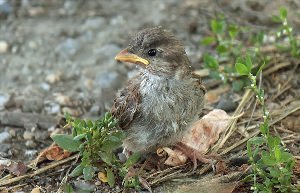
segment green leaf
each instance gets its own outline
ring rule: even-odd
[[[85,133],[83,134],[81,134],[74,137],[73,139],[79,141],[87,136],[86,135]]]
[[[291,154],[287,152],[282,152],[281,156],[281,160],[279,161],[283,162],[287,162],[291,160],[293,160],[293,158],[292,154]]]
[[[244,85],[244,82],[241,80],[236,80],[232,82],[232,85],[233,91],[237,92],[241,91]]]
[[[261,158],[264,164],[268,166],[273,166],[277,164],[275,163],[277,163],[275,159],[269,155],[266,151],[263,151],[262,154],[262,158]]]
[[[93,178],[95,171],[93,167],[89,165],[90,166],[85,166],[83,170],[84,178],[86,181],[91,180]]]
[[[110,168],[106,168],[107,178],[109,186],[112,187],[115,185],[115,177],[113,172]]]
[[[226,46],[222,45],[218,45],[216,49],[219,54],[222,54],[227,52],[228,51]]]
[[[124,165],[126,165],[124,166],[128,168],[131,167],[133,165],[140,159],[141,155],[141,154],[137,152],[133,154],[127,159],[127,160]]]
[[[258,146],[262,145],[265,141],[266,140],[262,137],[255,137],[250,140],[248,141],[252,144],[254,144]]]
[[[242,63],[236,63],[235,66],[237,72],[241,75],[248,75],[250,71],[248,69],[246,65]]]
[[[252,63],[251,58],[249,54],[247,54],[245,61],[245,63],[247,67],[249,72],[251,72],[252,67]]]
[[[203,38],[201,41],[202,44],[208,46],[206,45],[210,45],[216,42],[216,41],[215,37],[211,36],[206,36],[208,37]]]
[[[280,150],[279,146],[274,146],[273,151],[274,151],[275,159],[278,161],[282,160],[281,159],[281,148]]]
[[[212,31],[216,34],[220,34],[219,35],[224,33],[225,27],[225,22],[222,20],[212,19],[211,22],[211,27]]]
[[[267,131],[268,127],[265,127],[262,123],[260,126],[260,132],[265,135],[266,133],[267,135]]]
[[[229,25],[228,29],[229,33],[229,36],[233,39],[236,37],[239,31],[239,29],[237,25]]]
[[[99,155],[102,160],[103,161],[108,164],[111,165],[112,165],[113,156],[111,151],[110,153],[107,152],[99,152]]]
[[[281,19],[286,19],[287,17],[287,10],[285,8],[281,7],[279,13],[280,11],[280,15]]]
[[[74,190],[70,184],[68,183],[67,183],[63,185],[63,192],[66,193],[73,193],[74,191]]]
[[[108,136],[108,139],[104,141],[102,146],[102,150],[107,152],[111,152],[115,150],[121,146],[122,145],[122,141],[116,137],[114,136]]]
[[[81,165],[77,165],[79,166],[76,166],[72,172],[70,174],[71,177],[75,177],[79,176],[83,174],[83,166]]]
[[[211,69],[215,69],[215,70],[219,68],[219,65],[216,59],[212,56],[208,54],[204,54],[203,59],[206,66]]]
[[[94,124],[91,120],[86,120],[86,124],[88,128],[93,128]]]
[[[256,74],[256,76],[259,75],[259,74],[264,68],[266,64],[265,61],[264,61],[262,65],[260,67]]]
[[[273,21],[277,23],[280,23],[281,22],[281,18],[279,16],[275,15],[273,15],[272,18]]]
[[[59,134],[57,134],[52,136],[51,137],[56,144],[62,148],[68,151],[73,152],[79,151],[79,148],[80,142],[76,140],[75,141],[71,135]]]

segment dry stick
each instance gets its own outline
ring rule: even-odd
[[[263,76],[266,76],[275,72],[282,68],[288,67],[289,66],[293,64],[290,62],[281,62],[283,63],[279,63],[279,64],[272,67],[268,69],[263,72]]]
[[[250,97],[251,98],[253,94],[251,91],[252,90],[247,90],[242,99],[242,100],[239,105],[235,111],[233,115],[233,117],[237,117],[236,118],[231,120],[231,121],[227,127],[226,130],[228,132],[224,132],[221,138],[217,144],[212,148],[212,153],[217,153],[218,150],[224,145],[227,140],[233,133],[236,129],[236,124],[238,117],[236,116],[242,113],[243,108],[248,101]]]
[[[178,177],[180,175],[177,175],[183,171],[184,170],[180,170],[173,172],[173,173],[163,176],[159,178],[154,179],[154,180],[148,183],[151,185],[153,185],[157,183],[160,183],[169,179],[173,177],[174,176]],[[186,175],[185,173],[184,176]]]
[[[247,141],[251,138],[259,134],[260,131],[256,131],[252,133],[252,134],[245,138],[237,142],[229,147],[222,151],[219,155],[223,155],[229,152],[237,147],[238,147]]]
[[[26,178],[30,178],[34,176],[38,175],[48,170],[56,167],[62,164],[72,160],[76,158],[78,155],[76,154],[63,160],[58,161],[50,164],[33,172],[33,173],[20,176],[16,177],[6,180],[1,180],[0,182],[0,186],[8,185],[9,184],[20,181],[21,180]]]
[[[79,155],[78,153],[76,159],[72,164],[71,164],[66,173],[66,174],[62,180],[60,184],[59,189],[55,192],[58,193],[62,192],[62,188],[63,184],[65,184],[68,178],[71,168],[77,163],[80,156]]]

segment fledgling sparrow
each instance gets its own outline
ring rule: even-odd
[[[127,48],[120,52],[114,59],[123,62],[127,62],[136,64],[140,67],[139,73],[129,80],[127,86],[123,89],[115,100],[111,111],[114,117],[119,120],[119,126],[123,129],[127,131],[127,135],[122,146],[131,152],[149,152],[154,150],[159,147],[171,145],[181,140],[184,132],[194,121],[199,119],[199,114],[202,112],[205,89],[201,82],[200,77],[192,73],[190,66],[190,62],[180,41],[174,37],[171,33],[159,27],[155,27],[142,30],[136,34]]]

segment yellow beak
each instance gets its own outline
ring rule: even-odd
[[[149,64],[149,61],[136,55],[136,54],[129,53],[127,49],[125,49],[123,50],[117,54],[115,58],[117,61],[126,62],[137,64],[142,64],[146,66]]]

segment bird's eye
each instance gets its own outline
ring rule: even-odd
[[[157,50],[155,49],[151,49],[148,51],[148,55],[151,56],[155,56],[157,52]]]

